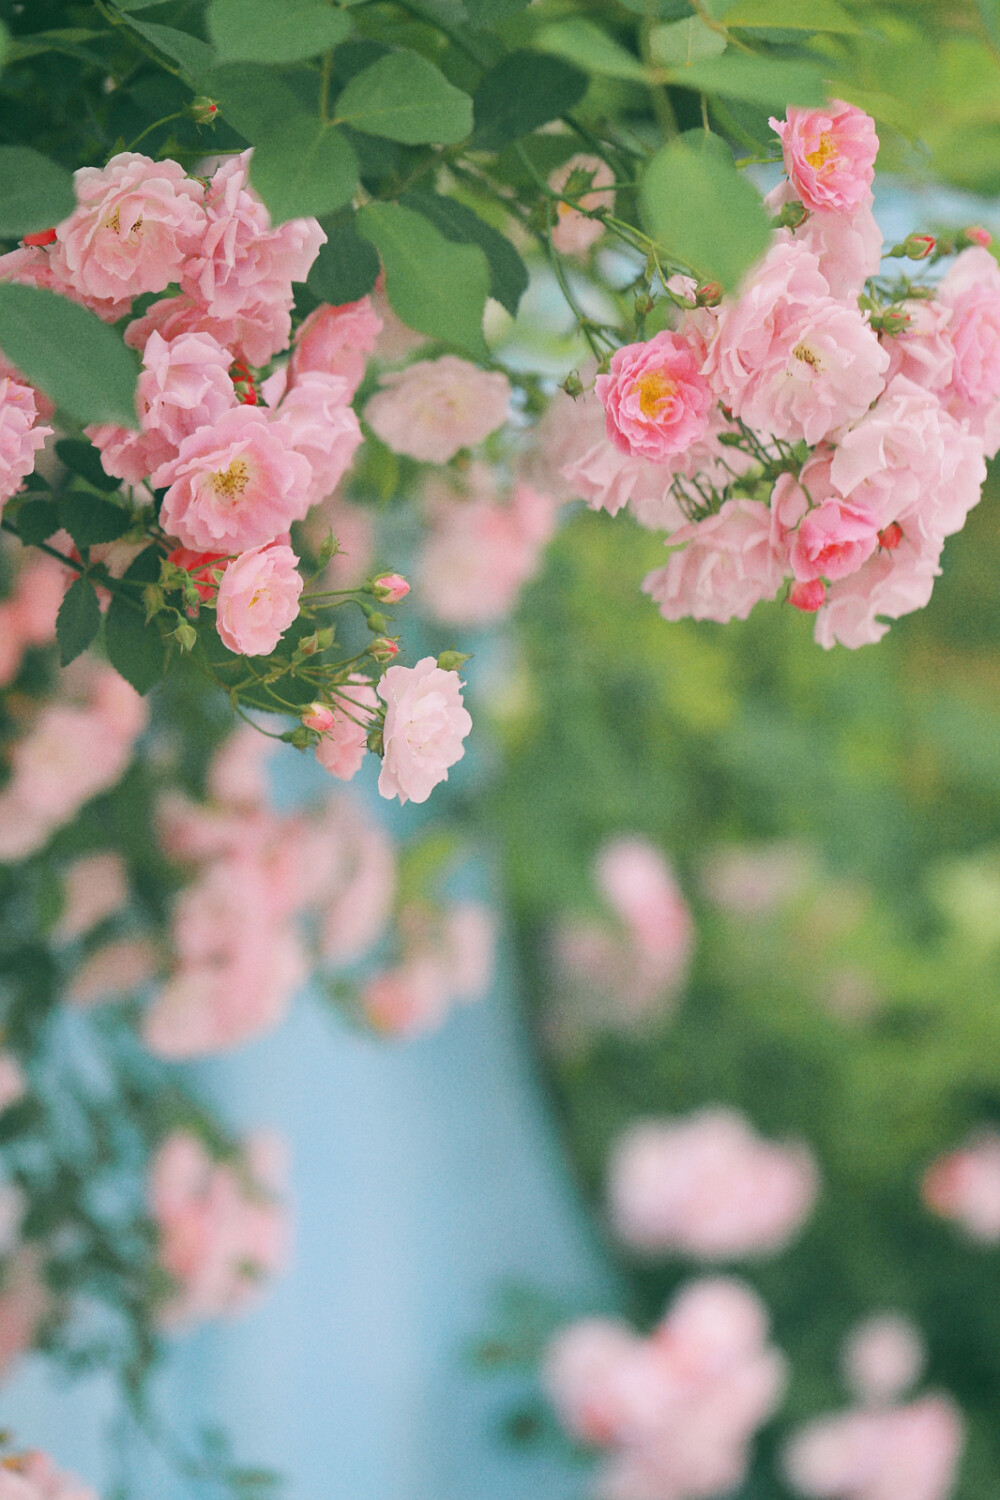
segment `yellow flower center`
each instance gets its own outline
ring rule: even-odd
[[[638,393],[640,409],[643,416],[649,420],[656,420],[664,407],[668,405],[677,392],[677,386],[666,374],[663,370],[653,370],[642,375],[632,385],[631,394]]]
[[[109,229],[116,235],[120,235],[120,209],[116,207],[113,214],[106,222],[105,227]]]
[[[795,358],[809,365],[812,369],[818,370],[822,367],[819,358],[808,346],[803,343],[798,343],[792,351]]]
[[[816,170],[820,170],[836,159],[839,154],[832,132],[821,132],[818,149],[805,155],[805,161]]]
[[[213,472],[210,476],[210,482],[217,496],[229,501],[234,502],[241,497],[250,479],[249,467],[243,459],[234,459],[226,470]]]

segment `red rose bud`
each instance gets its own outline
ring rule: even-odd
[[[373,581],[371,590],[375,598],[382,602],[392,604],[396,603],[408,594],[410,590],[410,585],[401,575],[393,573],[388,575],[381,575]]]
[[[369,648],[369,653],[376,661],[381,663],[393,660],[399,653],[399,646],[396,640],[382,636],[373,640]]]
[[[896,550],[903,538],[903,533],[899,523],[893,522],[878,533],[879,545],[886,550]]]
[[[961,246],[977,245],[987,249],[993,242],[993,235],[982,226],[975,225],[963,229],[958,237],[958,241]]]
[[[50,245],[55,242],[57,237],[55,228],[51,227],[34,233],[23,236],[22,243],[26,246],[37,247]]]
[[[790,588],[788,594],[788,602],[798,609],[804,612],[815,612],[824,604],[826,596],[826,587],[821,578],[807,581],[797,581]]]
[[[906,257],[912,260],[922,260],[931,255],[936,246],[936,240],[932,235],[915,233],[907,236],[904,242],[904,249]]]
[[[309,709],[302,717],[302,725],[323,734],[333,728],[335,719],[331,708],[317,701],[310,705]]]
[[[697,307],[715,307],[721,302],[723,295],[723,288],[718,282],[714,281],[698,287],[695,298]]]

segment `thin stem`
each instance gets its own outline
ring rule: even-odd
[[[137,145],[147,136],[160,127],[179,119],[187,117],[187,111],[178,111],[161,119],[146,127],[132,142],[127,149],[133,152]]]

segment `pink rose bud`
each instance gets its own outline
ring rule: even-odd
[[[390,638],[383,636],[374,638],[369,648],[370,655],[378,662],[385,662],[393,660],[399,654],[399,647],[398,642]]]
[[[381,602],[393,604],[402,599],[410,590],[410,585],[401,575],[395,574],[382,575],[374,580],[372,586],[372,594]]]
[[[320,733],[324,733],[332,729],[335,721],[335,716],[331,708],[317,701],[310,705],[309,711],[302,716],[303,725]]]
[[[54,243],[57,238],[54,226],[43,230],[23,236],[22,243],[27,246],[36,247],[43,247]]]
[[[992,243],[993,237],[989,231],[982,226],[974,225],[964,229],[959,236],[959,243],[963,245],[977,245],[987,249]]]
[[[878,532],[878,540],[881,547],[886,550],[892,551],[898,547],[903,538],[903,531],[898,522],[894,522]]]
[[[915,233],[909,235],[904,242],[906,257],[912,260],[919,260],[927,258],[935,249],[936,241],[932,235]]]
[[[788,591],[788,602],[798,609],[804,612],[815,612],[825,603],[826,593],[826,587],[821,579],[814,579],[807,581],[796,581]]]
[[[712,281],[698,287],[696,294],[696,306],[701,307],[715,307],[721,302],[723,295],[723,288],[718,282]]]

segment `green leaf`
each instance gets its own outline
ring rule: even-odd
[[[58,508],[60,524],[68,531],[77,547],[81,549],[93,545],[116,540],[125,534],[132,522],[132,515],[125,508],[82,491],[71,491],[60,497]]]
[[[379,272],[379,258],[372,244],[358,234],[352,215],[341,219],[321,221],[328,238],[320,250],[307,278],[307,286],[321,300],[338,306],[358,300],[373,289]]]
[[[0,146],[0,237],[15,238],[53,226],[72,212],[75,206],[72,174],[68,170],[28,147],[22,146]]]
[[[498,150],[566,113],[580,102],[589,86],[586,73],[560,58],[529,51],[516,51],[507,55],[493,68],[484,74],[473,96],[475,127],[473,143],[479,149]]]
[[[543,26],[535,36],[534,44],[538,49],[560,56],[589,73],[643,83],[647,82],[647,72],[641,60],[617,42],[601,27],[594,22],[579,16]]]
[[[988,37],[995,47],[1000,47],[1000,0],[976,0],[978,10]]]
[[[138,373],[138,360],[116,332],[89,310],[54,293],[29,286],[7,283],[0,284],[0,348],[34,385],[38,386],[65,412],[80,423],[117,423],[134,429],[137,425],[134,394]]]
[[[9,32],[4,24],[0,21],[0,68],[2,68],[7,59],[12,39]]]
[[[344,40],[351,32],[351,19],[342,11],[332,9],[320,0],[212,0],[206,14],[208,31],[220,62],[256,62],[276,64],[300,61],[326,51]]]
[[[427,192],[414,191],[405,195],[400,202],[422,214],[451,242],[478,244],[485,254],[490,268],[490,293],[512,316],[516,316],[520,300],[529,283],[528,272],[519,254],[507,238],[489,225],[470,207],[451,198]]]
[[[139,21],[129,16],[126,21],[130,28],[178,65],[190,82],[196,78],[213,65],[214,55],[211,47],[201,40],[184,31],[150,22]]]
[[[668,68],[686,67],[701,59],[718,56],[726,50],[727,40],[725,34],[709,27],[698,16],[656,27],[649,34],[650,57],[657,65]]]
[[[342,132],[312,116],[300,112],[286,118],[258,139],[251,162],[251,181],[263,198],[276,222],[308,215],[317,216],[334,211],[350,201],[358,181],[358,162],[351,144]]]
[[[33,500],[22,504],[17,513],[17,522],[18,534],[23,542],[30,545],[35,545],[45,541],[61,528],[57,508],[53,500]]]
[[[725,21],[726,26],[762,29],[802,30],[812,32],[823,31],[848,34],[858,33],[863,30],[856,19],[845,10],[838,0],[729,0],[728,4],[720,5],[719,0],[711,7],[716,17]]]
[[[783,109],[788,105],[819,107],[826,102],[822,70],[818,65],[804,61],[790,61],[728,51],[722,56],[705,59],[675,72],[674,81],[681,86],[710,94],[717,94]]]
[[[83,478],[97,489],[109,492],[120,489],[121,480],[107,474],[102,465],[99,451],[88,440],[68,439],[58,440],[55,446],[57,455],[63,465],[71,472]]]
[[[468,13],[470,24],[477,29],[492,29],[524,10],[531,0],[465,0],[465,7]]]
[[[163,675],[166,667],[166,646],[154,620],[146,625],[143,609],[139,601],[115,594],[105,618],[105,645],[111,665],[141,694],[145,695]],[[145,557],[143,552],[137,562]]]
[[[199,77],[198,88],[201,93],[217,102],[223,118],[253,144],[269,131],[280,127],[282,120],[302,113],[302,104],[294,91],[277,72],[264,66],[253,64],[230,64],[210,69]]]
[[[472,97],[453,86],[436,67],[419,53],[403,50],[387,54],[350,80],[337,100],[335,111],[338,120],[360,131],[408,144],[451,144],[464,139],[473,129]]]
[[[669,254],[688,265],[697,275],[719,281],[727,290],[735,288],[744,272],[765,252],[770,241],[770,223],[758,192],[736,170],[724,141],[693,132],[664,146],[650,161],[643,176],[640,192],[644,217],[649,229]]]
[[[357,212],[357,229],[377,247],[385,270],[387,298],[397,315],[411,328],[460,347],[477,359],[489,355],[482,332],[482,318],[490,283],[490,270],[485,254],[478,246],[453,244],[419,213],[396,204],[370,203]]]
[[[61,665],[66,666],[83,652],[91,644],[100,626],[101,613],[96,592],[89,579],[81,575],[72,584],[64,596],[57,615],[56,630]]]
[[[694,15],[694,8],[689,0],[618,0],[625,9],[649,19],[659,19],[667,21],[674,21]]]

